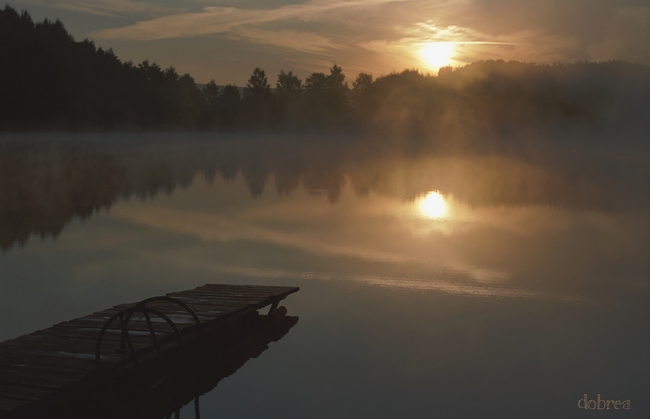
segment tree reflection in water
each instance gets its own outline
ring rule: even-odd
[[[290,138],[211,138],[197,134],[189,139],[179,134],[161,134],[159,139],[121,134],[100,135],[92,141],[82,135],[72,140],[53,134],[42,134],[40,140],[4,140],[0,145],[0,246],[4,252],[17,244],[24,245],[31,235],[56,238],[73,217],[85,219],[102,210],[108,210],[118,199],[131,198],[148,199],[160,193],[170,193],[177,187],[187,188],[198,174],[212,182],[217,174],[230,181],[241,174],[252,196],[260,196],[272,175],[277,194],[291,194],[301,186],[313,194],[325,194],[332,205],[337,202],[347,181],[359,196],[371,191],[410,202],[434,189],[473,206],[500,206],[543,205],[573,209],[612,212],[624,210],[643,210],[648,208],[648,194],[644,193],[646,162],[641,158],[622,159],[616,154],[593,155],[564,149],[531,154],[525,151],[504,153],[482,152],[448,152],[436,150],[421,150],[415,158],[391,147],[375,147],[367,141]],[[396,173],[404,178],[399,188],[390,181]]]

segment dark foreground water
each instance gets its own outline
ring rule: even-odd
[[[289,285],[302,288],[285,301],[289,314],[301,317],[287,335],[200,398],[201,418],[578,418],[605,417],[644,418],[648,416],[648,296],[649,262],[648,153],[564,150],[512,153],[397,152],[393,149],[292,138],[258,139],[175,134],[157,135],[116,134],[32,135],[5,135],[0,146],[0,341],[121,303],[210,283]],[[597,398],[626,402],[598,412],[580,408]],[[181,411],[181,418],[195,417],[192,403]]]

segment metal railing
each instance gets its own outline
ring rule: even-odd
[[[95,361],[101,361],[101,348],[102,342],[107,330],[115,321],[119,319],[120,325],[120,348],[119,352],[123,354],[128,350],[129,356],[133,359],[134,363],[138,363],[134,346],[130,335],[128,326],[130,321],[135,313],[141,312],[146,320],[148,330],[152,340],[153,347],[158,355],[161,353],[160,343],[151,319],[151,314],[157,316],[169,325],[172,329],[173,333],[164,336],[165,341],[171,334],[178,339],[181,345],[184,341],[183,335],[180,330],[170,317],[161,311],[147,306],[148,303],[159,302],[163,301],[169,303],[176,304],[185,310],[192,317],[199,328],[200,333],[203,333],[203,327],[200,320],[192,308],[185,303],[177,299],[166,296],[154,297],[143,300],[131,307],[120,311],[109,318],[105,323],[100,331],[96,344],[95,357]]]

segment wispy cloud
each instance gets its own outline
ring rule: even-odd
[[[396,32],[402,36],[392,39],[383,39],[364,41],[359,44],[362,48],[382,54],[389,53],[408,66],[421,62],[420,49],[430,43],[442,42],[454,45],[454,54],[451,64],[459,65],[471,61],[470,57],[485,56],[488,50],[504,49],[500,47],[510,48],[518,43],[522,43],[521,39],[510,37],[503,37],[491,36],[470,28],[453,25],[447,26],[438,26],[432,20],[416,22],[409,26],[396,26]]]
[[[143,14],[148,16],[175,13],[177,13],[183,9],[179,7],[167,7],[157,4],[153,4],[141,1],[121,0],[62,0],[47,4],[50,7],[62,10],[68,10],[100,16],[115,16],[122,15]],[[44,2],[35,0],[33,4],[40,4]]]
[[[209,6],[195,12],[176,13],[140,21],[132,25],[95,31],[90,36],[107,40],[149,41],[166,39],[217,36],[246,43],[284,49],[298,53],[329,55],[334,60],[344,61],[364,55],[379,61],[389,59],[393,66],[416,67],[422,65],[419,48],[429,42],[448,42],[456,44],[452,64],[459,65],[478,59],[512,57],[524,60],[533,60],[540,57],[547,61],[558,60],[568,50],[575,48],[575,40],[557,35],[547,35],[535,29],[496,34],[491,30],[484,31],[459,24],[445,24],[459,19],[467,7],[466,2],[453,1],[439,2],[433,5],[419,0],[408,1],[386,0],[360,1],[335,1],[313,0],[299,4],[293,4],[263,9]],[[125,0],[106,0],[103,10],[112,10],[112,2],[121,2]]]
[[[305,21],[314,20],[331,11],[343,9],[356,9],[370,7],[379,4],[397,1],[399,0],[345,1],[330,2],[317,0],[299,4],[295,4],[283,6],[273,9],[247,9],[231,7],[206,7],[202,11],[194,13],[181,13],[144,21],[125,27],[96,31],[92,35],[105,39],[155,40],[160,39],[184,37],[193,37],[228,32],[240,26],[256,25],[295,18]]]
[[[341,45],[335,43],[329,38],[325,36],[310,32],[291,30],[267,30],[250,27],[238,27],[233,32],[234,36],[239,36],[257,44],[289,49],[300,52],[313,53],[319,53],[329,49],[340,49]]]
[[[257,5],[255,1],[223,3],[210,0],[153,1],[115,0],[22,0],[34,4],[96,15],[121,17],[111,22],[136,22],[125,26],[106,28],[108,20],[101,20],[102,29],[82,34],[109,45],[122,45],[132,60],[151,58],[173,63],[175,52],[159,49],[156,57],[152,57],[147,40],[179,45],[185,42],[204,46],[203,51],[226,46],[237,53],[228,57],[232,64],[224,72],[241,77],[242,71],[236,64],[249,66],[253,55],[264,51],[264,66],[282,68],[291,63],[299,63],[302,71],[322,71],[336,62],[349,71],[362,71],[381,74],[406,68],[428,68],[420,51],[427,42],[443,42],[455,44],[451,65],[460,65],[482,59],[499,59],[542,62],[586,60],[625,59],[650,63],[650,44],[646,41],[649,30],[650,6],[641,0],[572,0],[548,0],[541,2],[518,0],[311,0],[287,4],[287,0],[270,1]],[[200,79],[210,79],[213,73],[202,57],[183,54],[185,68]]]
[[[421,1],[384,0],[362,1],[335,1],[314,0],[299,4],[285,5],[268,9],[249,9],[233,7],[207,7],[197,12],[174,14],[141,21],[129,26],[94,31],[91,36],[108,40],[124,40],[147,41],[175,38],[189,38],[219,35],[229,39],[290,50],[301,53],[321,54],[329,52],[343,57],[373,54],[377,56],[390,56],[393,65],[412,67],[421,61],[414,47],[427,42],[442,41],[446,42],[499,45],[505,42],[472,29],[453,25],[445,26],[438,25],[430,19],[424,20],[410,7],[406,12],[396,6],[412,6]],[[436,12],[449,2],[442,2],[434,8]],[[423,7],[430,12],[431,6],[422,3]]]

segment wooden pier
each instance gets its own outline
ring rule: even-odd
[[[215,357],[236,359],[236,367],[214,367],[231,373],[247,360],[240,357],[245,353],[258,353],[266,348],[265,343],[278,339],[294,325],[297,319],[279,325],[274,319],[281,319],[287,310],[278,306],[280,301],[299,289],[295,287],[220,285],[209,284],[194,289],[152,298],[136,303],[124,304],[50,327],[0,344],[0,418],[46,418],[69,417],[74,408],[75,400],[95,400],[98,407],[102,404],[102,393],[116,394],[114,387],[149,381],[144,387],[152,387],[151,377],[156,375],[158,383],[162,381],[160,370],[170,371],[190,355],[196,370],[197,353],[203,354],[206,366]],[[269,313],[261,316],[257,311],[269,306]],[[243,345],[255,341],[252,347]],[[188,383],[184,388],[193,387]]]

